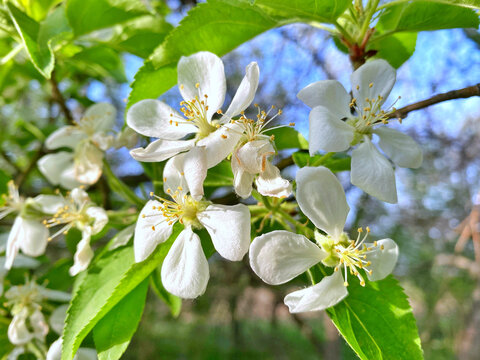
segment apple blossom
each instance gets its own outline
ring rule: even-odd
[[[70,269],[70,274],[74,276],[87,268],[94,254],[90,246],[90,242],[91,236],[100,232],[108,222],[108,216],[104,209],[95,205],[90,199],[87,193],[82,188],[74,188],[63,200],[63,204],[53,216],[52,218],[44,221],[44,225],[48,228],[62,226],[56,233],[47,239],[50,240],[59,235],[67,233],[73,226],[82,232],[82,239],[77,245],[77,249],[74,258],[74,264]]]
[[[172,233],[174,225],[177,221],[185,226],[184,230],[177,237],[164,260],[161,271],[162,283],[169,292],[183,298],[196,298],[204,293],[209,279],[209,269],[207,259],[202,248],[200,238],[194,231],[203,228],[207,230],[215,248],[222,257],[231,261],[240,261],[248,250],[250,243],[250,212],[244,204],[238,204],[233,206],[217,205],[205,200],[197,200],[190,195],[186,177],[182,171],[187,154],[181,154],[167,161],[164,172],[164,184],[165,192],[169,194],[172,200],[168,200],[151,194],[156,199],[148,201],[139,216],[135,230],[134,239],[134,251],[136,263],[145,260],[155,249],[157,245],[166,241]]]
[[[372,281],[382,280],[393,271],[398,255],[398,247],[392,239],[385,239],[369,243],[364,243],[370,231],[361,229],[356,240],[351,240],[343,230],[349,209],[342,186],[330,170],[324,167],[304,167],[297,172],[297,200],[300,208],[316,227],[326,233],[325,236],[316,231],[314,243],[302,235],[280,230],[261,235],[253,240],[250,250],[250,263],[253,270],[262,280],[269,284],[276,285],[286,283],[318,263],[335,269],[332,274],[323,278],[318,284],[288,294],[284,300],[291,313],[320,310],[333,306],[348,296],[348,273],[358,278],[363,287],[365,282],[362,272]]]
[[[43,156],[38,162],[38,167],[47,180],[54,185],[60,185],[65,188],[72,189],[81,185],[91,185],[97,182],[102,173],[104,152],[115,143],[115,138],[110,133],[115,122],[116,110],[110,103],[97,103],[88,108],[82,118],[73,126],[65,126],[58,129],[49,136],[45,143],[46,148],[50,150],[62,148],[70,148],[74,152],[61,151]],[[119,138],[119,142],[125,142],[124,138]]]
[[[388,96],[395,82],[396,76],[395,70],[384,60],[378,59],[364,64],[351,75],[353,101],[340,83],[334,80],[319,81],[309,85],[298,93],[298,98],[312,108],[309,118],[310,125],[309,132],[309,147],[311,156],[319,150],[331,152],[347,151],[351,146],[359,145],[352,151],[351,174],[351,183],[383,201],[391,203],[397,203],[397,195],[394,171],[391,164],[378,150],[371,141],[374,133],[381,139],[378,145],[389,158],[397,165],[401,167],[418,168],[421,164],[423,159],[421,148],[411,137],[396,130],[380,126],[388,123],[389,115],[394,112],[395,108],[385,111],[380,108]],[[352,107],[356,111],[354,116],[351,112]]]
[[[151,162],[163,161],[181,153],[186,153],[185,163],[194,162],[201,173],[206,173],[206,169],[210,168],[216,165],[228,156],[238,142],[241,134],[237,131],[228,131],[237,127],[229,122],[233,117],[238,115],[250,105],[253,100],[258,85],[259,71],[258,66],[254,61],[246,67],[246,74],[241,83],[226,112],[218,119],[213,119],[213,114],[222,113],[220,109],[224,102],[226,91],[226,83],[223,63],[219,57],[212,53],[206,52],[199,52],[180,59],[177,67],[179,90],[184,100],[180,103],[182,115],[166,104],[158,100],[151,99],[143,100],[133,105],[127,113],[127,124],[138,133],[145,136],[159,138],[144,148],[137,148],[130,151],[132,157],[138,161]],[[185,169],[185,173],[192,197],[199,199],[203,196],[203,179],[188,174],[192,169]],[[185,139],[189,134],[196,134],[193,139]]]

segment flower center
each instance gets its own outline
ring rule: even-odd
[[[374,248],[378,246],[376,241],[374,242],[373,247],[368,247],[364,243],[367,238],[371,230],[367,226],[364,234],[363,228],[358,228],[358,235],[356,240],[352,240],[343,232],[338,239],[333,239],[330,235],[327,236],[316,233],[315,237],[317,242],[320,246],[328,255],[322,262],[325,266],[334,267],[334,271],[340,271],[343,266],[344,274],[344,285],[348,287],[348,273],[358,278],[361,286],[365,286],[365,281],[363,277],[358,271],[362,269],[369,274],[372,275],[372,270],[368,269],[372,262],[367,261],[367,254],[373,251]]]
[[[43,299],[43,295],[39,291],[37,285],[32,281],[28,281],[25,285],[21,285],[15,286],[11,288],[6,292],[5,296],[8,300],[5,305],[8,306],[14,306],[14,312],[18,313],[22,308],[40,304]]]
[[[170,114],[170,125],[177,126],[180,124],[193,124],[198,128],[197,139],[201,139],[207,136],[219,127],[210,122],[207,112],[209,108],[207,101],[209,96],[205,93],[202,97],[199,93],[192,99],[188,101],[185,100],[180,102],[180,109],[184,116],[183,118],[175,114]],[[201,85],[198,83],[194,86],[198,89]],[[179,86],[183,89],[183,84]]]
[[[205,201],[198,201],[194,199],[189,195],[179,193],[183,190],[180,186],[174,193],[169,188],[167,191],[174,201],[169,200],[156,195],[151,191],[150,196],[155,197],[162,205],[152,207],[152,209],[157,211],[160,213],[154,213],[149,215],[143,214],[142,217],[156,216],[160,215],[164,218],[157,224],[152,226],[152,230],[155,230],[157,225],[161,223],[165,218],[169,226],[172,225],[177,221],[184,225],[196,228],[201,228],[202,226],[197,218],[197,214],[202,211],[208,206],[209,202]]]

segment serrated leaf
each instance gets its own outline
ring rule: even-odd
[[[139,16],[149,14],[143,2],[136,0],[68,0],[66,4],[67,15],[69,22],[77,36],[91,32],[95,30],[106,28],[129,20]]]
[[[304,150],[308,149],[308,142],[301,133],[293,128],[289,127],[283,127],[278,129],[268,130],[264,133],[267,135],[274,135],[275,146],[278,150],[289,149],[300,149]]]
[[[164,287],[161,281],[161,272],[158,267],[151,275],[151,283],[152,287],[157,295],[169,308],[171,313],[174,318],[178,317],[180,313],[182,305],[182,299],[168,292]]]
[[[383,31],[393,32],[406,31],[427,31],[454,28],[477,28],[479,24],[478,14],[471,9],[456,5],[451,3],[421,0],[404,3],[400,3],[387,7],[379,18],[377,25]]]
[[[383,280],[374,282],[367,282],[365,287],[360,286],[358,281],[350,281],[348,289],[349,294],[347,298],[333,308],[327,309],[328,314],[342,335],[362,360],[410,360],[423,359],[423,355],[415,319],[407,298],[398,282],[392,275]]]
[[[158,246],[152,255],[143,262],[135,263],[132,247],[124,247],[112,252],[108,252],[88,269],[88,273],[84,275],[83,280],[76,290],[67,313],[66,323],[63,337],[62,360],[72,360],[75,353],[86,336],[101,319],[132,290],[152,273],[163,261],[174,240],[181,230],[182,226],[176,223],[172,234],[166,242]]]
[[[375,42],[374,38],[369,44],[366,50],[377,50],[376,58],[382,58],[388,61],[393,67],[398,68],[413,55],[416,46],[417,32],[404,32],[400,33],[396,33],[386,37],[381,38]]]
[[[128,294],[105,315],[97,324],[93,330],[93,336],[98,355],[99,360],[116,360],[120,358],[128,346],[132,337],[135,333],[143,313],[148,287],[148,279],[147,278]]]
[[[182,55],[189,55],[202,50],[209,51],[221,56],[229,52],[241,44],[266,31],[275,27],[298,21],[299,17],[313,21],[331,22],[345,9],[349,2],[345,0],[338,1],[330,0],[309,0],[283,1],[263,0],[259,1],[239,0],[209,0],[194,7],[166,39],[162,45],[158,47],[135,76],[128,102],[127,108],[140,100],[148,98],[156,98],[176,84],[176,65]]]

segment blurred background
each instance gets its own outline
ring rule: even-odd
[[[347,224],[350,229],[368,225],[376,238],[390,237],[399,244],[401,255],[395,272],[410,299],[418,325],[426,359],[477,359],[480,352],[480,237],[479,233],[480,178],[480,97],[445,102],[426,109],[410,113],[401,125],[395,122],[392,126],[411,134],[424,149],[424,161],[420,170],[396,169],[399,205],[389,205],[372,198],[349,184],[349,172],[338,174],[343,183],[351,209]],[[142,320],[124,359],[356,359],[323,311],[292,316],[283,303],[283,298],[296,284],[273,287],[265,285],[250,271],[247,258],[241,263],[225,262],[217,255],[210,259],[211,279],[205,295],[193,301],[184,301],[180,315],[175,319],[154,292],[150,291]],[[264,33],[224,57],[230,98],[242,79],[246,64],[257,60],[261,71],[260,84],[255,101],[264,109],[274,105],[285,110],[278,121],[282,123],[296,122],[296,128],[308,139],[308,108],[295,97],[298,91],[312,82],[325,79],[337,79],[348,89],[352,69],[347,55],[339,51],[326,32],[309,26],[293,24]],[[435,94],[480,83],[480,34],[475,30],[455,30],[419,33],[414,55],[398,69],[397,82],[387,103],[401,96],[397,108],[428,98]],[[9,141],[9,135],[28,142],[34,131],[28,124],[31,120],[53,127],[60,110],[55,106],[46,106],[45,89],[36,80],[17,78],[15,84],[8,84],[3,90],[0,124],[5,131],[2,136],[2,169],[14,171],[8,159],[14,157],[22,163],[21,144]],[[129,84],[143,62],[142,58],[128,54],[120,57],[118,63],[112,62],[111,69],[97,70],[93,62],[85,65],[94,75],[87,77],[63,77],[59,84],[69,107],[78,113],[91,102],[106,101],[113,103],[122,112],[130,90]],[[142,179],[143,169],[124,149],[107,154],[114,170],[133,186]],[[168,1],[161,8],[169,23],[176,25],[196,1]],[[29,179],[25,188],[27,192],[37,193],[47,186],[39,174]],[[181,99],[177,89],[172,89],[161,98],[175,108]],[[295,177],[295,166],[286,166],[284,176]],[[59,255],[65,250],[59,242],[54,247]],[[282,153],[275,159],[279,164],[289,153]],[[123,113],[118,116],[118,130],[123,126]],[[217,196],[224,200],[227,190]]]

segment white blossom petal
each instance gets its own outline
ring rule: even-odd
[[[249,141],[243,145],[234,152],[232,157],[232,161],[237,161],[239,165],[245,169],[248,172],[252,174],[258,174],[266,170],[267,157],[275,154],[275,150],[272,145],[270,141],[266,139],[259,140]]]
[[[44,286],[37,285],[37,288],[40,294],[45,298],[53,301],[60,302],[68,302],[72,299],[72,294],[67,292],[52,289],[43,287]]]
[[[145,136],[158,138],[168,140],[177,140],[182,138],[191,133],[199,131],[195,126],[186,122],[186,120],[180,121],[185,118],[175,110],[166,104],[158,100],[150,99],[146,99],[136,103],[128,110],[126,119],[127,125],[138,133]]]
[[[81,183],[91,185],[97,182],[102,173],[104,152],[90,142],[82,142],[77,147],[74,154],[75,174],[75,179]]]
[[[197,218],[206,229],[210,235],[214,246],[218,253],[223,257],[231,261],[240,261],[248,251],[250,243],[250,212],[247,206],[240,204],[230,206],[213,204],[208,206],[205,210],[197,214]]]
[[[29,319],[31,327],[32,327],[34,336],[35,337],[41,340],[43,340],[46,335],[48,334],[49,328],[41,310],[37,309],[30,315]]]
[[[46,139],[45,144],[46,149],[55,149],[63,147],[67,147],[73,149],[81,140],[86,139],[88,135],[77,126],[65,126],[60,128],[55,131]]]
[[[113,146],[115,141],[115,137],[112,134],[96,133],[91,136],[90,141],[91,143],[100,149],[100,150],[105,151],[112,147]]]
[[[75,205],[79,208],[83,206],[90,201],[88,194],[82,187],[77,187],[70,192],[70,196],[73,201],[74,201]]]
[[[109,244],[109,250],[113,250],[126,245],[133,236],[135,231],[135,225],[137,224],[133,224],[129,226],[128,226],[117,233]]]
[[[202,248],[199,236],[193,232],[191,228],[187,226],[178,236],[168,253],[162,265],[161,274],[162,283],[167,291],[182,298],[191,299],[198,297],[204,293],[209,279],[209,268],[208,263]]]
[[[61,185],[66,188],[70,189],[75,187],[81,185],[81,183],[75,180],[69,181],[70,177],[69,177],[64,173],[69,171],[73,172],[74,168],[73,153],[60,151],[56,153],[46,155],[39,159],[37,163],[38,168],[41,172],[52,185]]]
[[[83,271],[87,269],[92,259],[93,259],[94,253],[90,246],[90,242],[91,234],[92,230],[90,226],[86,226],[82,232],[82,240],[77,244],[77,248],[74,257],[74,263],[72,267],[70,267],[69,272],[72,277]]]
[[[295,313],[324,310],[335,305],[344,299],[348,294],[347,288],[344,285],[344,281],[340,271],[338,271],[329,276],[324,277],[319,283],[310,287],[290,293],[284,298],[284,302],[289,308],[290,313]]]
[[[176,155],[181,152],[188,150],[195,145],[195,139],[189,140],[167,140],[159,139],[151,143],[145,148],[136,148],[131,150],[130,154],[135,160],[143,162],[160,162],[168,159]]]
[[[336,119],[340,119],[351,116],[350,109],[350,105],[351,98],[341,83],[335,80],[323,80],[312,83],[300,91],[297,95],[297,97],[312,109],[318,106],[322,106],[328,109]]]
[[[368,278],[372,281],[376,281],[384,279],[387,276],[392,273],[397,261],[399,252],[397,244],[391,239],[387,239],[389,238],[377,241],[377,246],[374,246],[374,244],[366,244],[367,247],[371,247],[373,250],[366,255],[367,259],[366,260],[372,262],[368,269],[372,271],[372,275],[367,274]]]
[[[92,230],[92,235],[95,235],[99,233],[104,227],[108,222],[108,216],[106,212],[103,208],[99,207],[91,206],[86,211],[86,213],[90,218],[94,222],[91,224]]]
[[[84,115],[79,122],[80,126],[85,126],[91,129],[95,132],[106,132],[111,131],[115,123],[116,113],[116,109],[112,104],[106,103],[100,102],[102,103],[97,103],[89,107],[86,111]]]
[[[207,102],[208,106],[207,115],[207,120],[210,120],[213,114],[223,105],[226,92],[226,82],[223,62],[219,57],[212,53],[203,51],[194,54],[187,57],[181,57],[179,61],[177,69],[178,75],[178,83],[180,92],[185,101],[189,101],[194,100],[196,95],[201,100],[205,99],[204,95],[208,96]]]
[[[164,189],[165,193],[172,195],[178,191],[179,196],[182,197],[188,193],[189,189],[188,184],[185,177],[184,168],[184,161],[186,154],[184,153],[175,156],[168,160],[165,165],[163,173]]]
[[[243,111],[251,104],[253,100],[258,86],[259,78],[259,68],[257,62],[251,62],[246,68],[246,74],[242,80],[238,88],[236,93],[231,102],[227,110],[221,118],[220,123],[224,123],[228,121],[233,117],[239,115]]]
[[[48,214],[54,214],[62,207],[66,205],[65,199],[63,197],[56,195],[38,195],[33,199],[36,205],[43,213]]]
[[[285,283],[300,275],[319,262],[326,256],[326,253],[315,244],[302,235],[296,234],[282,230],[278,230],[267,233],[255,238],[251,245],[249,254],[250,260],[250,265],[253,271],[265,282],[272,285],[277,285]]]
[[[8,333],[8,338],[11,343],[15,345],[21,345],[25,344],[29,342],[34,338],[34,334],[30,332],[27,326],[28,310],[26,307],[20,313],[14,316],[8,328],[7,335]]]
[[[296,198],[301,210],[312,222],[316,227],[324,231],[335,238],[339,237],[343,231],[349,209],[343,188],[338,180],[330,170],[324,167],[303,167],[297,173],[297,191]]]
[[[159,210],[160,202],[151,199],[143,208],[137,221],[134,238],[134,253],[136,262],[140,262],[148,258],[153,251],[154,251],[158,244],[165,242],[170,236],[172,234],[173,226],[168,224],[168,222]]]
[[[46,360],[61,360],[62,346],[63,342],[61,337],[51,344],[46,356]]]
[[[380,127],[373,132],[380,137],[379,146],[394,163],[401,167],[412,168],[417,168],[421,166],[423,159],[423,155],[422,150],[416,141],[414,140],[408,135],[393,129],[385,127]]]
[[[282,178],[279,169],[268,161],[267,161],[265,165],[265,170],[257,177],[256,181],[256,186],[259,193],[264,196],[267,196],[283,198],[290,196],[292,192],[292,187],[291,183],[287,180]]]
[[[343,121],[334,113],[327,108],[322,106],[318,106],[313,108],[309,115],[309,152],[312,157],[317,151],[322,150],[329,152],[338,152],[347,150],[349,148],[354,136],[355,128]]]
[[[234,176],[234,180],[233,182],[235,193],[239,196],[243,198],[248,198],[251,194],[253,188],[252,184],[256,175],[246,172],[235,157],[234,155],[231,160],[231,164],[232,170]]]
[[[221,127],[204,138],[197,141],[197,146],[204,146],[206,151],[207,163],[207,167],[210,168],[216,165],[226,158],[234,149],[241,137],[244,129],[237,123],[233,124],[229,123],[221,126]]]
[[[183,170],[184,175],[191,195],[194,199],[199,200],[203,197],[204,193],[203,184],[205,179],[207,175],[207,164],[206,151],[204,147],[195,146],[186,153],[184,157]]]
[[[392,89],[396,80],[396,71],[388,62],[382,59],[376,59],[366,63],[356,70],[351,76],[352,93],[356,101],[357,106],[362,109],[371,105],[364,100],[367,98],[371,100],[376,100],[380,95],[382,99],[379,104],[381,105],[386,100]]]
[[[378,198],[379,200],[391,203],[397,203],[397,197],[395,177],[394,171],[389,161],[381,154],[366,136],[365,141],[352,151],[351,172],[351,183],[365,191],[367,193]]]

